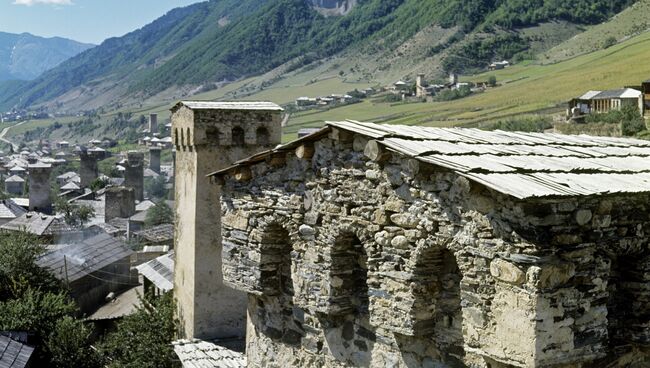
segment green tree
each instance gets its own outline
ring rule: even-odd
[[[168,224],[173,222],[173,211],[166,203],[166,202],[161,200],[153,207],[148,210],[145,220],[145,226],[149,227],[164,224]]]
[[[497,84],[497,77],[492,75],[488,77],[488,85],[491,87],[495,87]]]
[[[110,367],[133,368],[174,368],[180,366],[171,345],[177,326],[174,316],[174,307],[172,293],[168,293],[159,298],[148,294],[141,298],[141,305],[135,314],[126,317],[118,323],[116,331],[106,336],[98,348],[105,361],[106,366]]]
[[[60,290],[60,284],[50,273],[36,265],[36,259],[45,251],[36,236],[25,232],[4,232],[0,231],[0,301],[12,298],[20,298],[29,288],[38,288],[44,291],[56,291]]]
[[[165,178],[162,174],[160,176],[148,179],[145,183],[145,189],[149,195],[155,198],[165,198],[167,194],[167,191],[165,187],[166,181],[165,183]]]
[[[92,330],[82,322],[69,316],[65,316],[57,321],[46,342],[46,346],[50,353],[52,367],[63,368],[73,367],[80,368],[91,368],[98,367],[100,362],[99,356],[90,346],[88,342],[91,341]]]
[[[58,214],[62,214],[66,223],[71,226],[76,226],[81,227],[90,220],[90,218],[94,216],[95,212],[93,208],[89,206],[85,205],[76,205],[72,204],[63,198],[57,198],[54,205],[55,209]]]

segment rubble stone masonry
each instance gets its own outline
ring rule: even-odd
[[[344,140],[332,135],[314,143],[314,158],[301,159],[291,154],[250,167],[250,175],[229,178],[223,184],[221,200],[224,274],[225,284],[248,293],[248,323],[247,354],[249,367],[565,367],[650,367],[650,253],[648,249],[650,197],[646,195],[520,200],[497,193],[456,174],[394,154],[383,164],[366,159],[360,140]]]

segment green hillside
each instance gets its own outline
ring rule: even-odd
[[[31,107],[41,104],[52,109],[75,110],[104,108],[115,109],[121,106],[176,99],[223,86],[223,81],[231,81],[262,74],[284,65],[287,71],[314,65],[343,52],[355,51],[363,54],[380,56],[395,49],[430,27],[452,30],[442,43],[434,41],[422,57],[432,57],[447,70],[473,70],[483,67],[494,58],[507,58],[528,53],[533,41],[516,30],[553,20],[584,24],[598,24],[634,2],[630,0],[537,0],[532,2],[519,0],[362,0],[348,15],[341,17],[323,17],[304,0],[214,0],[174,10],[146,27],[120,38],[111,39],[65,63],[35,81],[16,88],[0,88],[0,109],[16,106]],[[395,65],[380,65],[379,69],[367,73],[366,80],[372,80],[390,69]]]
[[[285,130],[285,140],[293,139],[299,128],[321,126],[324,121],[350,119],[399,124],[434,126],[477,126],[481,123],[505,119],[515,116],[543,114],[544,115],[563,114],[568,100],[589,90],[616,88],[627,85],[635,85],[650,78],[650,65],[646,62],[650,57],[650,31],[610,48],[550,65],[517,65],[501,71],[463,78],[467,80],[486,80],[489,75],[496,76],[500,86],[463,99],[447,102],[389,104],[371,99],[355,104],[327,110],[316,110],[297,113],[292,115]],[[338,78],[332,78],[317,83],[300,86],[278,86],[244,97],[251,100],[269,100],[279,103],[287,103],[299,93],[316,95],[320,92],[337,88],[344,90],[360,85],[345,82]],[[65,138],[82,141],[102,134],[110,126],[116,114],[103,115],[96,128],[82,137],[65,128],[72,120],[62,120],[63,128],[51,132],[53,138]],[[134,120],[141,115],[156,111],[163,120],[169,118],[170,103],[133,111]],[[204,98],[221,98],[253,81],[249,78],[221,90],[204,94]],[[20,135],[27,131],[51,125],[52,120],[30,122],[10,132],[10,136]]]

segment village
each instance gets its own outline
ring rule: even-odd
[[[650,143],[639,139],[372,124],[351,120],[325,123],[325,127],[302,133],[297,140],[281,145],[283,108],[271,102],[180,101],[171,110],[171,121],[163,124],[154,113],[140,134],[138,149],[115,153],[116,141],[95,139],[83,145],[42,140],[38,149],[2,153],[3,199],[0,203],[0,230],[5,234],[26,232],[38,237],[47,247],[36,263],[67,286],[83,320],[100,336],[140,308],[143,293],[161,296],[173,292],[179,327],[173,350],[183,367],[397,366],[574,367],[630,359],[648,362],[649,356],[639,350],[648,340],[648,240],[647,202]],[[648,81],[641,88],[589,93],[569,103],[570,118],[632,106],[645,112]],[[1,338],[17,353],[14,359],[28,363],[34,348],[23,330]],[[426,86],[421,75],[416,82],[416,94],[459,85]],[[99,167],[111,157],[113,166],[101,173]]]

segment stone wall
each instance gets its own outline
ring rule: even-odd
[[[581,367],[629,365],[641,367],[649,362],[641,350],[648,345],[648,282],[650,278],[646,235],[648,231],[648,195],[521,201],[496,193],[459,176],[394,154],[384,163],[370,162],[363,154],[365,138],[334,134],[315,143],[313,158],[300,160],[294,154],[251,167],[252,180],[226,180],[222,197],[223,268],[226,284],[249,293],[247,354],[250,367],[328,366],[423,367]]]

